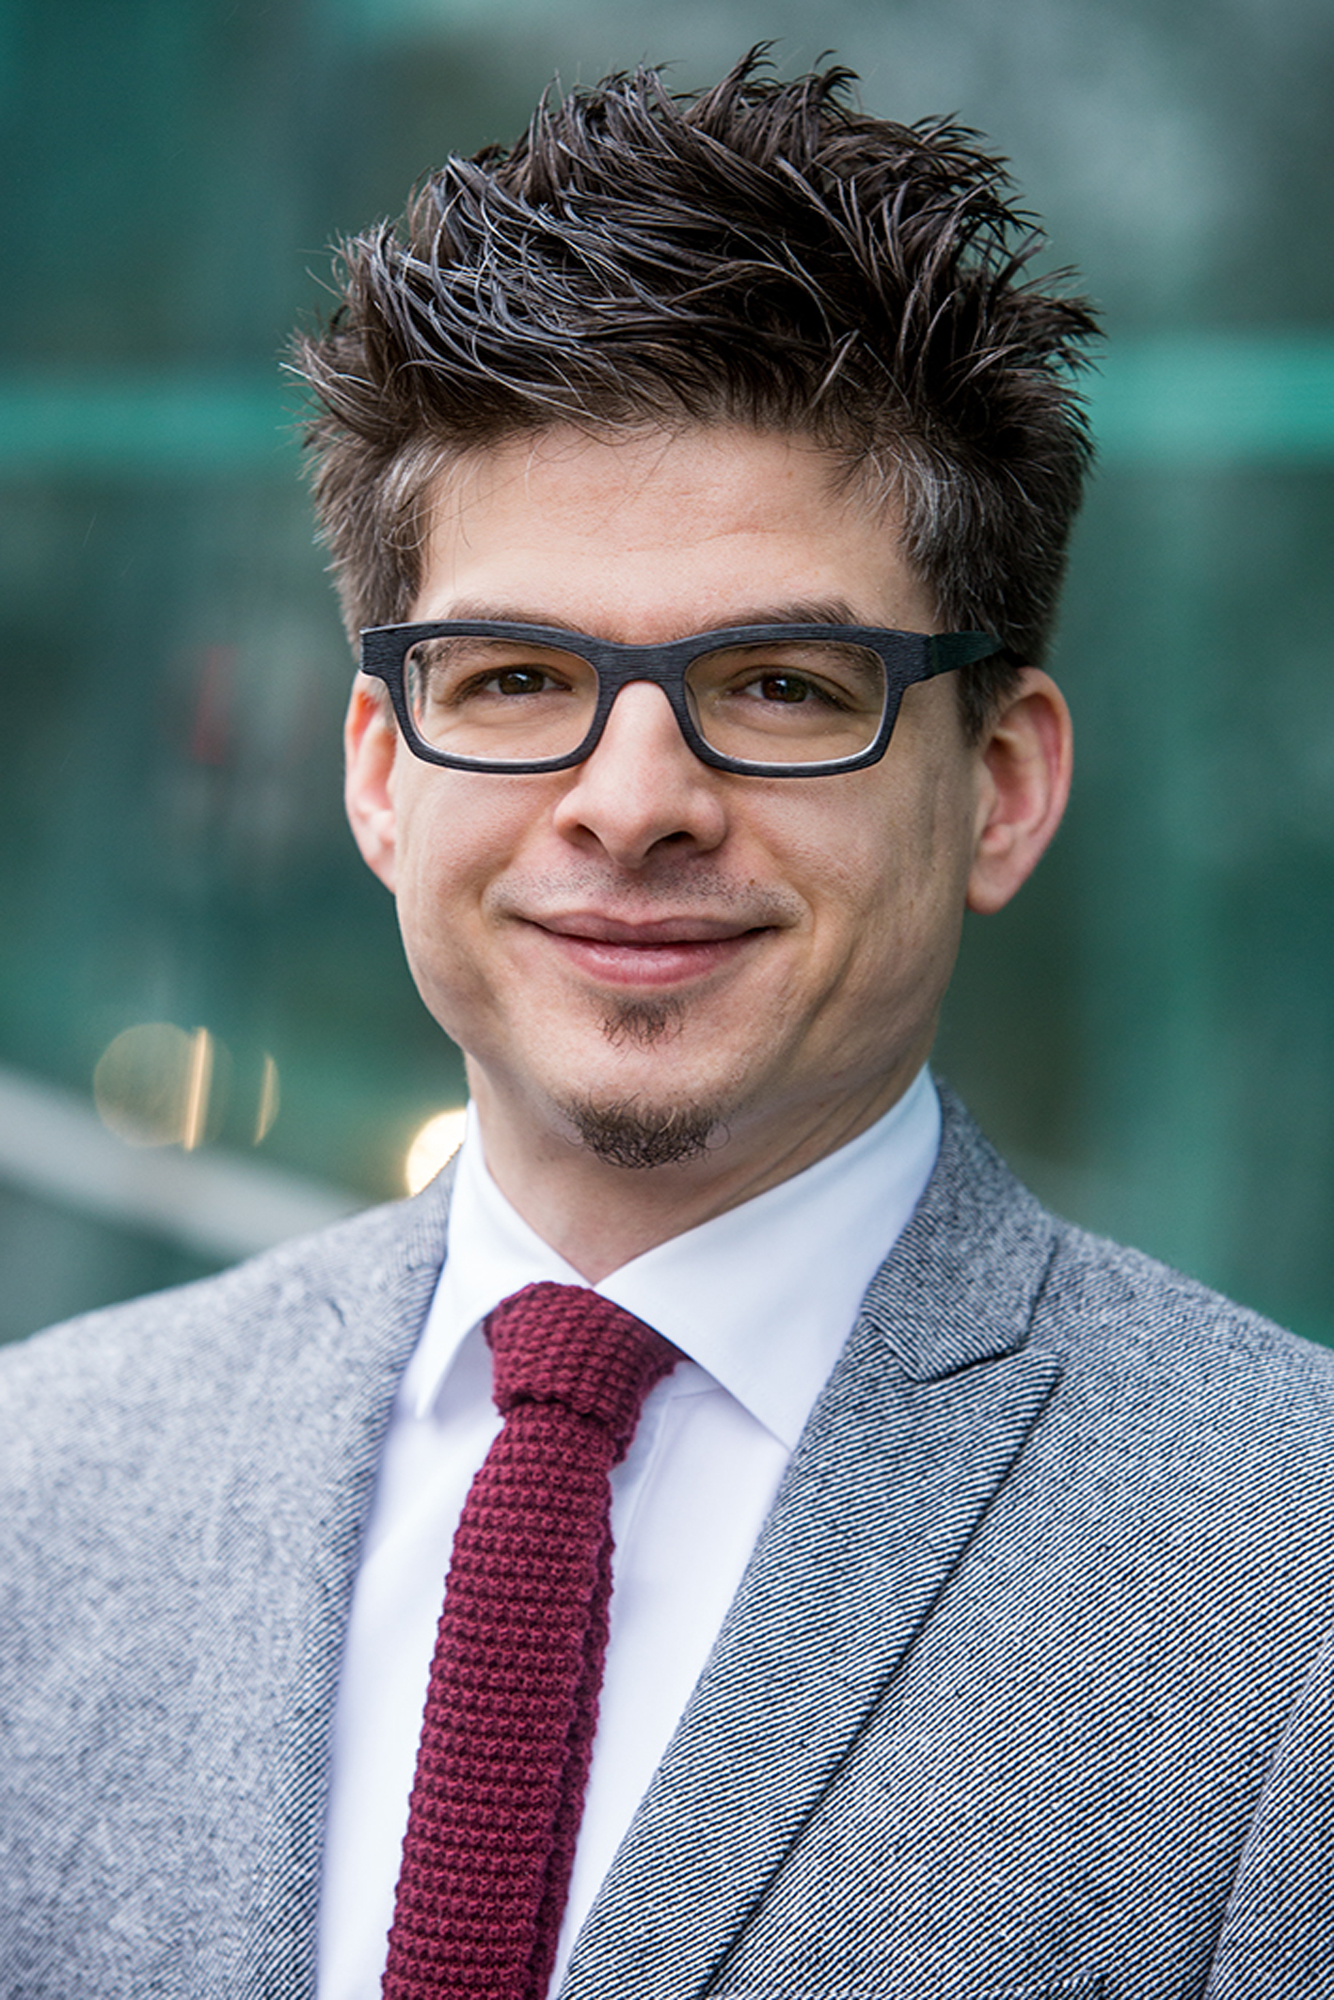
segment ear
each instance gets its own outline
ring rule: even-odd
[[[345,773],[345,807],[353,835],[366,864],[391,890],[395,887],[396,817],[391,780],[399,744],[397,725],[383,686],[363,674],[356,675],[344,727]]]
[[[969,909],[988,914],[1003,908],[1031,873],[1058,828],[1069,793],[1072,765],[1072,727],[1068,707],[1058,687],[1044,671],[1028,668],[977,746],[981,775],[973,861],[966,895]]]

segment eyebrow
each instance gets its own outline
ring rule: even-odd
[[[865,623],[843,599],[800,600],[774,605],[746,606],[727,619],[725,627],[697,626],[694,631],[720,630],[736,626],[806,624],[854,626]],[[448,621],[511,623],[546,627],[577,634],[584,630],[565,618],[539,609],[466,600],[449,608]],[[679,636],[694,636],[693,631]]]

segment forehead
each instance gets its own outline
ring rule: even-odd
[[[721,426],[609,438],[561,429],[471,452],[443,471],[430,495],[420,588],[412,617],[491,616],[568,623],[609,638],[645,643],[716,625],[762,621],[780,607],[808,604],[823,614],[837,606],[847,621],[931,630],[931,596],[903,556],[895,510],[844,490],[839,462],[804,438]]]

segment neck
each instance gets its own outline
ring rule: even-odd
[[[472,1076],[472,1089],[488,1170],[507,1199],[524,1220],[590,1284],[596,1284],[630,1260],[793,1177],[857,1137],[899,1101],[918,1071],[923,1055],[856,1096],[842,1095],[806,1105],[777,1130],[770,1120],[754,1130],[740,1122],[697,1157],[680,1164],[631,1168],[600,1157],[562,1121],[519,1118],[480,1075]]]

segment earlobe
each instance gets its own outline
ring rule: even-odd
[[[397,725],[382,687],[359,674],[355,680],[344,728],[345,772],[345,807],[353,835],[366,864],[392,890],[395,884],[396,818],[391,780],[399,743]]]
[[[967,895],[968,908],[983,914],[999,910],[1010,900],[1037,864],[1060,823],[1068,797],[1072,766],[1072,726],[1068,707],[1059,689],[1044,671],[1025,668],[1017,688],[990,725],[978,749],[982,772],[973,860]]]

